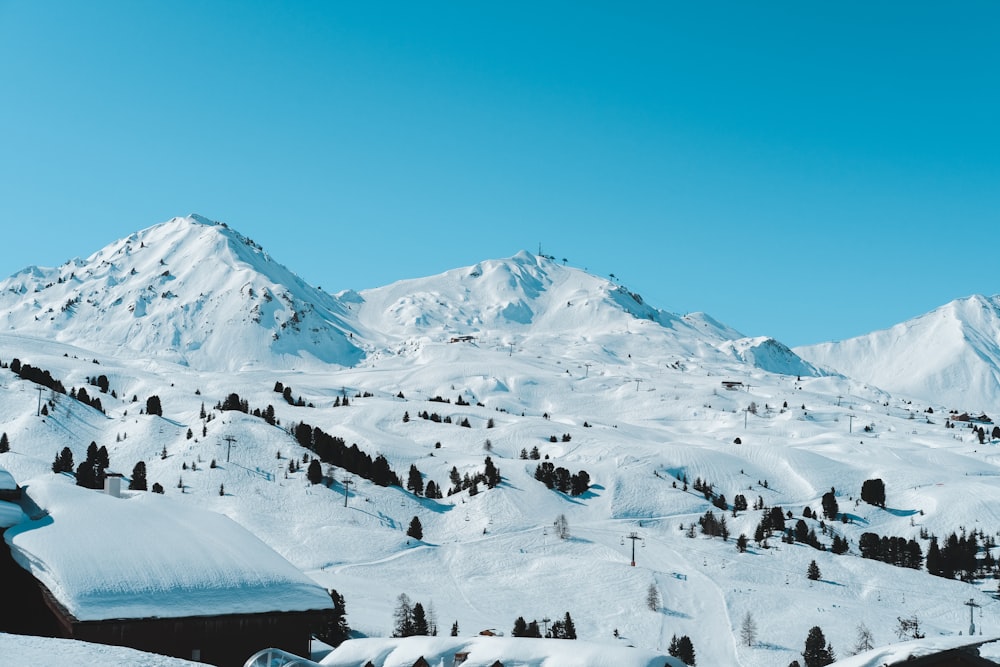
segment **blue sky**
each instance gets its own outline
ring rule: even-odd
[[[1000,8],[997,2],[711,2],[348,2],[0,0],[0,275],[34,264],[53,266],[171,217],[195,212],[230,223],[308,281],[331,291],[368,288],[538,248],[599,275],[613,274],[655,306],[675,312],[704,311],[749,335],[771,335],[792,346],[844,338],[892,325],[961,296],[999,293],[994,255],[1000,216]]]

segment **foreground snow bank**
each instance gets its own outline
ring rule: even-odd
[[[64,667],[68,665],[100,665],[138,667],[194,667],[204,664],[140,651],[129,648],[96,644],[79,641],[0,633],[0,653],[5,664],[31,665],[35,667]]]
[[[683,663],[675,659],[649,650],[571,640],[491,637],[479,636],[475,637],[443,637],[375,638],[347,640],[321,661],[321,664],[336,667],[355,667],[371,661],[377,667],[411,667],[421,656],[432,666],[454,664],[456,654],[467,653],[468,657],[462,667],[487,667],[499,661],[506,665],[517,665],[521,667],[595,667],[607,665],[620,667],[683,667]]]

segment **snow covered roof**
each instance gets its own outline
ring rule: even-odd
[[[344,642],[319,663],[331,667],[355,667],[370,661],[378,667],[411,667],[421,656],[431,665],[452,665],[456,653],[468,653],[462,667],[487,667],[499,660],[502,664],[523,667],[596,667],[606,665],[623,667],[685,667],[679,660],[649,650],[574,640],[490,637],[426,637],[353,639]]]
[[[48,515],[10,528],[3,534],[17,562],[42,582],[68,611],[81,621],[120,618],[176,617],[327,609],[332,606],[328,593],[256,537],[224,515],[199,509],[150,492],[122,500],[79,487],[60,476],[44,475],[26,483],[27,493]]]
[[[17,489],[17,485],[12,475],[6,470],[0,467],[0,491],[12,491]]]
[[[958,635],[953,635],[913,640],[876,648],[857,655],[846,658],[835,663],[835,667],[882,667],[886,665],[902,664],[910,660],[955,649],[977,646],[998,641],[999,637],[981,638]]]

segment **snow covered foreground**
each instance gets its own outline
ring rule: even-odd
[[[433,667],[454,665],[456,654],[468,654],[462,667],[488,667],[498,661],[510,667],[596,667],[607,665],[617,667],[683,667],[683,663],[674,658],[646,650],[614,646],[583,641],[492,637],[459,638],[453,637],[421,637],[402,639],[360,639],[347,641],[322,660],[320,664],[332,667],[355,667],[370,661],[381,667],[411,667],[421,656]]]
[[[856,544],[864,531],[915,539],[927,553],[927,535],[976,530],[995,536],[1000,525],[1000,442],[980,443],[969,428],[945,428],[951,403],[890,394],[866,382],[810,370],[784,347],[744,337],[703,314],[677,316],[652,307],[620,285],[527,253],[371,290],[312,297],[251,249],[234,253],[242,283],[214,283],[214,272],[229,261],[203,224],[176,223],[158,236],[144,233],[91,260],[21,274],[4,285],[0,360],[21,359],[101,398],[104,414],[62,394],[42,393],[49,414],[38,416],[38,386],[0,369],[0,430],[10,435],[11,449],[0,461],[21,482],[48,475],[54,454],[67,445],[80,463],[91,440],[109,448],[112,468],[127,475],[140,459],[171,500],[224,514],[254,534],[318,583],[345,596],[349,623],[359,637],[391,636],[394,608],[401,592],[433,613],[441,636],[457,621],[463,642],[487,628],[509,633],[515,619],[559,618],[569,610],[582,640],[613,649],[630,644],[662,655],[674,635],[691,637],[700,665],[784,666],[800,656],[809,628],[819,625],[841,658],[851,653],[860,623],[870,630],[877,645],[893,645],[898,617],[918,616],[929,639],[967,633],[970,598],[977,603],[976,626],[989,634],[1000,628],[994,579],[964,583],[860,558]],[[286,430],[302,421],[374,455],[383,454],[405,482],[410,465],[447,492],[452,470],[473,476],[490,456],[504,478],[498,487],[431,499],[327,467],[325,483],[313,486],[288,464],[310,454]],[[712,484],[730,508],[737,494],[782,508],[830,543],[814,513],[831,487],[848,522],[825,521],[851,542],[852,552],[841,556],[777,539],[738,554],[734,538],[753,534],[762,511],[722,512],[691,487],[697,477]],[[592,488],[576,498],[547,488],[535,478],[536,465],[545,460],[573,472],[588,471]],[[279,426],[241,412],[212,409],[233,391],[260,410],[272,404]],[[709,510],[728,518],[729,541],[687,532]],[[863,481],[877,476],[887,483],[886,509],[858,502]],[[163,417],[141,414],[151,394],[162,399]],[[741,625],[749,614],[756,625],[755,641],[742,642]],[[559,515],[566,516],[570,535],[560,540],[552,525]],[[415,515],[424,527],[421,541],[404,533]],[[278,380],[303,402],[293,406],[274,388]],[[87,383],[95,374],[109,378],[108,394]],[[823,574],[814,582],[805,577],[813,559]],[[452,424],[418,417],[424,411],[451,418]],[[537,448],[540,460],[520,457]],[[660,601],[646,604],[651,587]]]
[[[204,664],[195,662],[143,652],[128,648],[77,641],[0,633],[0,662],[6,665],[29,665],[33,667],[60,667],[94,665],[121,667],[197,667]]]

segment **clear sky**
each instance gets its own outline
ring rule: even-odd
[[[894,324],[964,295],[1000,293],[996,244],[1000,227],[1000,6],[999,2],[561,2],[449,2],[0,0],[0,275],[32,265],[55,266],[153,224],[194,212],[231,224],[309,282],[330,291],[369,288],[538,248],[599,275],[613,274],[649,303],[674,312],[704,311],[749,335],[771,335],[791,346],[845,338]]]

